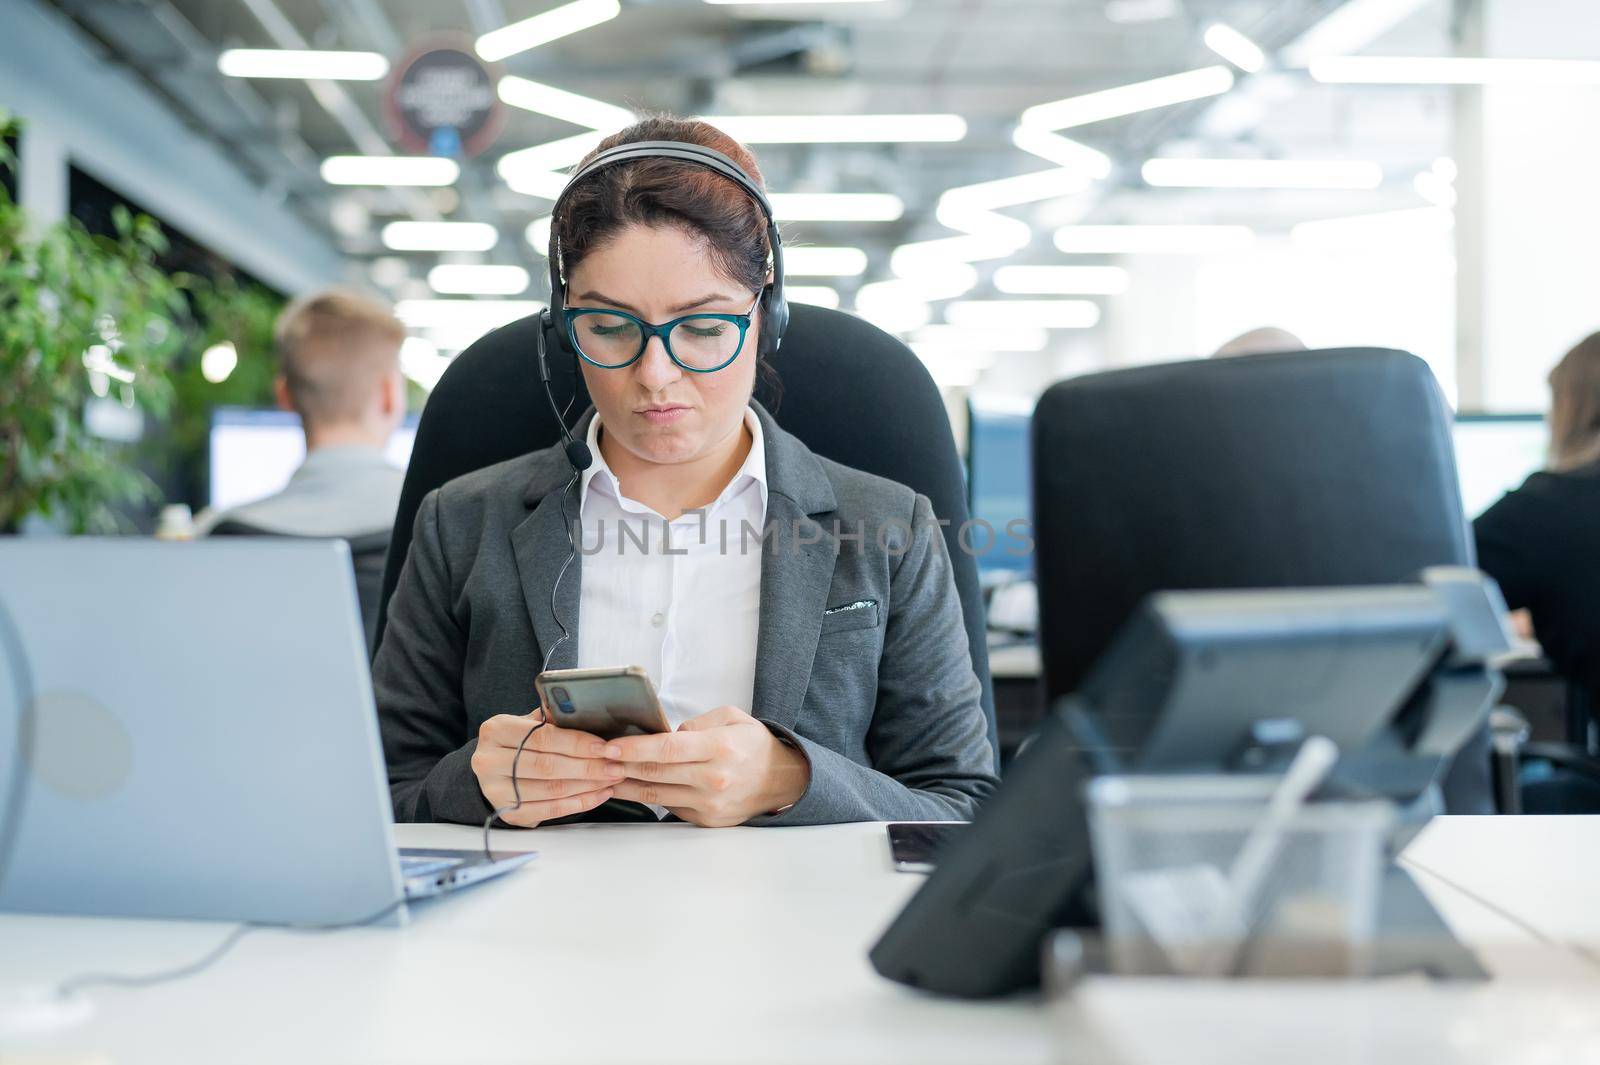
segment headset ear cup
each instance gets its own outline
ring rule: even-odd
[[[761,353],[765,356],[770,355],[778,350],[789,319],[789,308],[780,283],[775,283],[765,287],[761,299],[762,320],[761,325]]]
[[[559,354],[576,355],[567,334],[563,306],[564,302],[558,292],[551,302],[551,308],[544,313],[545,326],[550,329],[554,336],[553,350]]]

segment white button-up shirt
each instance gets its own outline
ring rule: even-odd
[[[672,727],[724,704],[752,712],[759,616],[761,559],[768,490],[762,429],[753,411],[744,414],[753,441],[744,463],[712,503],[669,522],[651,508],[627,496],[597,446],[601,420],[597,412],[588,429],[587,443],[594,461],[580,479],[581,578],[577,666],[584,668],[641,665],[652,679]]]

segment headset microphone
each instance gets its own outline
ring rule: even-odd
[[[540,314],[537,326],[538,370],[543,389],[562,437],[564,451],[575,472],[581,472],[589,468],[594,460],[586,442],[577,440],[572,434],[554,398],[546,354],[545,330],[551,327],[554,318],[548,310]]]

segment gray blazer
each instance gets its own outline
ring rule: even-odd
[[[753,715],[803,751],[812,766],[808,791],[793,807],[751,824],[792,825],[870,820],[968,819],[998,783],[945,542],[926,498],[902,485],[819,457],[752,403],[766,436],[769,538],[762,561]],[[402,821],[481,822],[491,812],[470,766],[479,725],[493,714],[528,712],[544,653],[561,635],[550,604],[557,573],[571,552],[560,500],[573,471],[558,445],[467,474],[426,495],[415,521],[414,539],[389,608],[386,633],[372,670],[396,818]],[[551,669],[575,666],[582,556],[577,555],[554,603],[570,635],[548,663]],[[615,801],[582,818],[616,817]],[[565,508],[576,519],[576,489]],[[576,427],[582,440],[592,411]]]

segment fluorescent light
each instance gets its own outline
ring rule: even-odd
[[[1432,206],[1308,221],[1292,227],[1290,235],[1295,244],[1303,248],[1318,250],[1368,249],[1376,245],[1411,242],[1438,237],[1449,232],[1454,227],[1454,213],[1446,208]]]
[[[395,316],[412,329],[474,329],[486,331],[538,312],[544,309],[544,303],[527,300],[420,299],[400,300],[395,307]]]
[[[1453,208],[1457,203],[1458,195],[1452,183],[1443,179],[1433,170],[1426,170],[1415,175],[1413,183],[1418,194],[1433,205],[1444,208]]]
[[[437,385],[450,363],[451,359],[441,354],[437,346],[429,340],[419,337],[407,337],[402,343],[399,357],[402,373],[430,393]]]
[[[868,266],[868,257],[862,249],[853,247],[796,246],[784,248],[783,254],[785,274],[792,276],[840,277],[861,276]]]
[[[1223,58],[1248,73],[1258,72],[1265,66],[1266,58],[1261,48],[1239,31],[1222,23],[1214,23],[1206,31],[1203,39],[1206,46]]]
[[[966,208],[988,210],[1036,202],[1079,193],[1087,189],[1091,179],[1082,169],[1061,167],[951,188],[941,195],[940,202]]]
[[[765,5],[798,6],[803,5],[818,4],[866,3],[879,2],[881,0],[702,0],[707,4],[718,5],[760,6]]]
[[[1158,187],[1226,188],[1374,189],[1383,183],[1383,170],[1377,163],[1362,161],[1337,161],[1257,159],[1203,159],[1172,158],[1148,160],[1142,167],[1142,175],[1147,184]]]
[[[434,291],[442,294],[465,295],[516,295],[526,291],[530,279],[528,271],[515,265],[472,264],[440,264],[432,268],[427,275],[427,282]]]
[[[498,232],[494,226],[486,223],[463,222],[398,221],[386,224],[381,231],[381,241],[390,249],[404,251],[487,251],[499,241]]]
[[[1031,230],[1019,223],[1023,231],[1020,242],[1015,239],[1016,234],[1009,231],[989,231],[909,243],[897,247],[892,254],[891,269],[896,258],[926,256],[957,260],[967,262],[1004,258],[1017,252],[1031,240]],[[990,215],[993,219],[1003,217]]]
[[[595,148],[606,135],[601,132],[595,131],[575,135],[507,153],[496,163],[496,172],[504,179],[509,180],[517,172],[554,171],[574,165]]]
[[[271,49],[229,49],[220,53],[217,62],[219,72],[229,77],[370,81],[382,79],[389,71],[389,61],[380,54],[372,52]]]
[[[1003,352],[1037,352],[1049,346],[1049,332],[1041,327],[989,328],[974,329],[947,324],[930,324],[917,330],[914,335],[915,341],[932,347],[953,350]]]
[[[1600,61],[1583,60],[1446,57],[1332,56],[1311,60],[1310,73],[1315,80],[1327,83],[1363,84],[1600,86]]]
[[[931,320],[932,312],[928,301],[919,298],[900,280],[865,284],[855,294],[855,310],[858,315],[888,332],[903,333],[927,324]]]
[[[1012,131],[1012,141],[1016,147],[1063,167],[1079,167],[1091,178],[1106,178],[1112,171],[1112,159],[1102,152],[1043,128],[1019,125]]]
[[[553,200],[558,198],[565,187],[568,177],[556,171],[576,165],[603,140],[606,134],[601,131],[590,131],[512,152],[502,157],[496,164],[496,172],[513,191]]]
[[[993,277],[994,288],[1003,293],[1018,295],[1116,295],[1127,291],[1130,276],[1126,269],[1116,266],[1035,265],[1008,265],[998,269]]]
[[[507,187],[519,194],[535,196],[553,201],[559,198],[570,180],[566,175],[552,171],[529,171],[517,173],[505,179]]]
[[[596,130],[614,131],[630,125],[635,119],[634,111],[518,76],[506,76],[497,83],[499,98],[509,105]]]
[[[865,193],[798,193],[794,194],[773,194],[768,198],[779,221],[895,221],[904,214],[904,206],[899,197],[891,194]]]
[[[934,215],[940,223],[968,235],[903,246],[893,254],[892,269],[903,276],[909,267],[898,265],[914,255],[919,259],[936,257],[963,262],[980,259],[1005,257],[1026,246],[1032,240],[1032,230],[1023,221],[996,213],[996,209],[1081,193],[1092,179],[1085,167],[1062,167],[947,189],[939,198]]]
[[[551,216],[545,216],[530,223],[526,229],[524,235],[527,243],[542,256],[548,255],[553,220]]]
[[[953,114],[870,114],[857,115],[710,116],[703,119],[743,143],[834,143],[951,142],[963,140],[967,133],[967,124],[961,116]]]
[[[785,298],[790,302],[813,305],[836,309],[840,306],[840,293],[830,286],[808,285],[785,285]]]
[[[966,205],[959,200],[952,200],[941,197],[935,209],[935,218],[942,224],[982,241],[989,249],[1002,249],[995,253],[979,255],[961,254],[951,256],[962,260],[1002,257],[1021,249],[1031,242],[1032,230],[1026,223],[990,210]],[[922,242],[930,247],[934,241]]]
[[[1177,74],[1068,98],[1028,108],[1022,115],[1022,125],[1059,130],[1221,94],[1232,87],[1235,77],[1227,67],[1217,65]]]
[[[1056,230],[1054,242],[1058,250],[1070,254],[1206,254],[1231,252],[1248,249],[1256,237],[1250,228],[1238,225],[1072,225]]]
[[[1107,0],[1104,10],[1106,20],[1118,24],[1134,24],[1162,20],[1176,16],[1180,12],[1175,0]]]
[[[334,156],[323,160],[320,168],[323,179],[330,184],[341,185],[406,186],[445,186],[453,184],[459,176],[459,165],[449,158],[422,156]]]
[[[913,342],[910,346],[913,352],[923,364],[936,385],[941,388],[960,388],[969,387],[976,383],[983,369],[992,364],[994,358],[990,353],[967,351],[957,351],[937,346]]]
[[[1100,321],[1100,307],[1090,300],[982,300],[958,301],[945,308],[946,321],[954,325],[977,329],[989,327],[1006,328],[1024,327],[1066,329],[1091,328]]]
[[[600,24],[618,16],[621,9],[618,0],[576,0],[477,37],[475,48],[480,58],[490,62],[496,62],[560,38]]]
[[[1280,52],[1283,61],[1301,67],[1310,59],[1321,56],[1354,54],[1362,51],[1432,0],[1346,0]]]
[[[952,299],[967,293],[978,284],[977,270],[964,261],[923,257],[913,258],[896,255],[891,257],[891,269],[898,275],[896,280],[879,284],[896,285],[910,299],[920,302]]]

